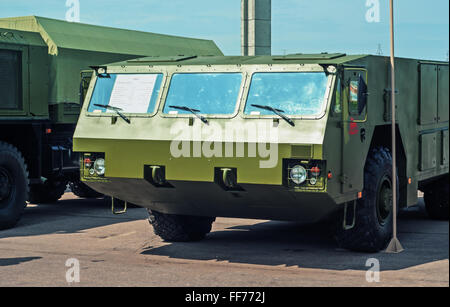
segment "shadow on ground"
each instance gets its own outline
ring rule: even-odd
[[[373,254],[357,253],[338,249],[327,224],[304,225],[290,222],[266,222],[253,225],[245,225],[232,227],[223,231],[212,232],[204,241],[193,243],[173,243],[158,247],[149,246],[141,253],[145,255],[157,255],[180,259],[228,261],[234,263],[256,264],[274,266],[296,266],[304,268],[314,268],[338,270],[367,270],[366,261],[370,258],[376,258],[380,261],[381,271],[398,270],[449,258],[448,221],[429,221],[421,201],[418,205],[400,213],[399,222],[399,238],[406,250],[400,254],[387,254],[382,252]]]
[[[0,238],[13,237],[35,236],[56,233],[77,233],[88,229],[125,222],[142,219],[146,219],[148,215],[146,210],[141,208],[129,208],[126,214],[122,215],[113,215],[111,211],[111,206],[109,202],[103,198],[95,199],[85,199],[77,198],[70,193],[66,193],[60,201],[49,204],[29,205],[26,209],[21,219],[15,227],[8,230],[0,231]]]
[[[5,266],[11,266],[20,264],[25,262],[29,262],[35,260],[41,259],[43,257],[24,257],[22,258],[0,258],[0,267]]]
[[[367,270],[366,261],[370,258],[380,259],[381,270],[398,270],[449,258],[449,221],[432,221],[426,216],[422,199],[417,206],[401,212],[399,222],[399,239],[406,249],[403,253],[396,255],[382,253],[372,254],[356,253],[338,249],[329,231],[329,225],[325,224],[304,225],[290,222],[264,222],[256,224],[253,220],[244,225],[238,225],[225,229],[214,230],[204,241],[193,243],[183,243],[169,244],[157,242],[155,246],[148,246],[141,254],[146,255],[156,255],[179,259],[228,261],[233,263],[254,264],[273,266],[296,266],[306,268],[315,268],[339,270]],[[110,205],[102,199],[89,200],[76,198],[71,194],[66,194],[62,200],[54,204],[44,204],[27,208],[23,217],[15,228],[0,232],[0,239],[7,238],[44,235],[58,233],[81,233],[89,229],[126,222],[147,219],[147,212],[143,208],[130,208],[126,215],[112,216]],[[27,260],[28,259],[1,259],[0,266]],[[227,222],[221,218],[220,223]]]

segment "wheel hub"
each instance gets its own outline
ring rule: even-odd
[[[377,203],[377,215],[379,223],[382,225],[386,224],[388,222],[388,218],[390,217],[393,205],[393,199],[392,186],[389,178],[385,177],[382,181],[380,188],[378,192]]]

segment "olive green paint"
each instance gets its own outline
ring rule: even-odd
[[[316,219],[340,208],[340,204],[356,199],[363,190],[365,161],[372,144],[390,147],[390,134],[380,134],[390,123],[390,73],[389,58],[377,56],[334,54],[303,55],[301,54],[283,56],[233,57],[200,57],[181,59],[171,59],[154,57],[108,65],[108,73],[163,73],[165,77],[155,114],[127,114],[132,124],[121,120],[111,121],[113,115],[86,113],[96,79],[91,82],[74,137],[74,150],[80,152],[105,152],[106,176],[101,184],[88,177],[83,178],[90,186],[115,197],[166,213],[225,216],[283,219],[299,218],[299,213],[307,215],[301,219]],[[236,113],[227,117],[209,116],[209,122],[224,128],[228,122],[238,125],[253,122],[275,123],[279,133],[278,165],[271,169],[261,169],[258,164],[259,158],[173,158],[170,152],[170,143],[174,138],[169,132],[172,125],[179,122],[189,127],[189,123],[199,121],[190,115],[175,115],[161,114],[172,74],[181,72],[242,72],[244,76],[238,100]],[[448,67],[448,63],[438,62],[423,63],[419,60],[398,58],[396,62],[397,72],[397,116],[400,150],[399,177],[401,206],[409,206],[417,203],[417,190],[420,183],[448,173],[448,121],[443,113],[448,107]],[[337,73],[330,73],[328,101],[322,115],[311,118],[294,118],[295,128],[274,116],[248,116],[243,113],[252,73],[259,72],[323,71],[329,66],[335,66]],[[283,186],[283,159],[309,160],[314,159],[326,161],[326,173],[332,172],[332,179],[325,179],[325,190],[312,193],[301,187],[293,189]],[[214,182],[214,169],[218,167],[237,168],[237,183],[250,189],[235,195],[219,193]],[[348,106],[349,94],[348,86],[360,73],[368,86],[368,102],[363,114],[351,114]],[[175,187],[167,191],[153,187],[144,178],[144,165],[165,166],[166,179]],[[433,114],[436,108],[436,117],[423,113],[429,111]],[[224,203],[224,197],[230,203],[229,210]],[[315,205],[306,205],[302,197]],[[258,207],[265,207],[263,215]],[[217,210],[205,208],[209,205]],[[267,191],[275,193],[271,197]],[[338,102],[340,109],[335,107]]]

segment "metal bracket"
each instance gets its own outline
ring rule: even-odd
[[[127,203],[126,201],[122,201],[124,202],[124,206],[122,210],[120,211],[116,211],[115,208],[114,202],[115,198],[113,196],[112,199],[112,213],[115,215],[125,214],[127,211]]]
[[[348,202],[345,203],[344,208],[343,228],[345,230],[350,230],[354,228],[356,223],[356,205],[357,201],[355,200],[352,201],[353,209],[353,220],[351,225],[348,225],[347,222],[348,203]]]

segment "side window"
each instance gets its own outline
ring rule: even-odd
[[[366,72],[362,70],[352,70],[346,72],[346,85],[348,112],[350,116],[356,119],[364,119],[366,115],[367,111],[367,94]]]
[[[0,109],[16,110],[22,108],[21,89],[21,72],[22,68],[21,59],[21,51],[5,50],[0,50]]]
[[[333,110],[335,114],[340,114],[342,111],[342,86],[341,77],[338,76],[337,79],[336,84],[335,101]]]
[[[358,115],[358,81],[353,79],[352,78],[349,82],[349,99],[348,104],[349,108],[349,114],[352,115]]]

